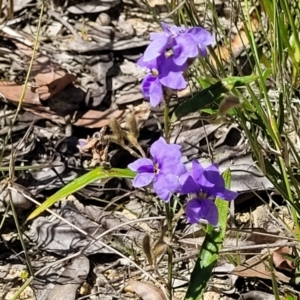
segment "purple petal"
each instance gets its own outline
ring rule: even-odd
[[[152,41],[158,38],[162,38],[160,37],[164,36],[165,33],[159,32],[158,33],[154,32],[152,33],[150,33],[150,40]]]
[[[173,53],[174,51],[173,59],[175,63],[176,64],[180,66],[184,64],[186,62],[188,58],[195,58],[198,56],[199,52],[197,44],[193,38],[187,34],[181,34],[183,35],[179,35],[175,38],[176,46],[173,47]]]
[[[161,22],[162,27],[163,31],[168,33],[169,31],[169,27],[165,22]]]
[[[154,60],[147,62],[145,60],[145,56],[141,58],[138,62],[141,67],[146,67],[150,69],[158,71],[158,78],[161,83],[166,86],[171,88],[178,89],[182,89],[186,87],[186,82],[184,78],[181,73],[183,71],[187,68],[187,64],[183,64],[182,66],[177,66],[174,62],[172,58],[167,58],[163,55],[161,55]],[[146,81],[149,81],[148,77]],[[151,94],[148,95],[151,96]]]
[[[198,185],[188,171],[187,173],[181,176],[180,175],[179,182],[180,182],[182,186],[180,192],[180,193],[184,194],[193,193],[198,193],[200,192],[200,188],[199,185]]]
[[[186,214],[186,218],[188,222],[192,224],[197,223],[198,223],[201,217],[201,200],[197,199],[193,199],[189,201],[188,202],[185,209]]]
[[[195,181],[199,184],[199,183],[201,180],[203,176],[204,169],[202,165],[196,160],[194,159],[192,162],[192,175]]]
[[[203,28],[199,27],[192,27],[187,30],[185,34],[188,35],[193,38],[196,43],[202,45],[200,46],[205,46],[212,45],[215,43],[215,39],[213,35]]]
[[[180,150],[181,146],[174,144],[167,144],[165,140],[161,136],[156,142],[151,145],[150,151],[151,155],[158,166],[160,174],[172,174],[176,176],[180,176],[186,172],[186,166],[181,162],[182,154]]]
[[[161,60],[165,59],[164,56],[158,57],[148,61],[145,61],[145,57],[143,56],[137,61],[137,65],[142,68],[146,68],[150,70],[151,71],[153,69],[158,69],[158,62],[159,58]]]
[[[187,34],[194,39],[197,44],[199,48],[199,52],[200,56],[205,57],[207,54],[207,46],[212,45],[212,47],[215,43],[215,39],[214,36],[204,29],[199,27],[194,27],[189,29],[188,29],[186,33]]]
[[[153,184],[154,189],[157,194],[163,201],[168,202],[169,202],[170,199],[172,195],[172,193],[168,186],[168,182],[163,175],[159,175],[155,177]]]
[[[180,66],[174,63],[173,56],[170,56],[166,58],[165,56],[161,56],[157,58],[157,65],[159,69],[159,75],[161,75],[163,77],[167,76],[170,72],[179,73],[183,72],[187,69],[188,65],[185,63],[181,65]]]
[[[133,181],[133,186],[137,188],[143,187],[148,185],[153,181],[155,177],[155,173],[141,173],[137,174]]]
[[[179,190],[181,186],[179,182],[179,180],[177,176],[173,174],[163,174],[164,180],[165,178],[166,185],[170,191],[174,192]]]
[[[150,98],[150,88],[153,82],[157,80],[157,77],[156,77],[151,74],[147,74],[149,75],[146,75],[141,84],[141,86],[142,92],[145,98],[145,99],[149,100]]]
[[[150,61],[156,58],[162,54],[164,54],[164,53],[168,46],[169,40],[170,38],[168,34],[163,33],[162,35],[158,37],[158,36],[153,40],[147,48],[144,54],[144,60],[145,62]]]
[[[155,107],[162,101],[163,97],[163,91],[162,86],[158,79],[156,77],[156,80],[152,81],[152,83],[150,85],[149,94],[150,102],[153,108],[154,107]]]
[[[203,170],[201,175],[198,172],[198,176],[196,180],[197,182],[204,190],[212,188],[217,190],[221,190],[225,188],[224,178],[220,175],[218,166],[216,164],[212,164]]]
[[[212,164],[203,171],[201,176],[200,171],[194,172],[194,177],[196,181],[204,192],[209,196],[216,196],[229,201],[235,199],[238,195],[238,193],[229,190],[225,188],[225,183],[223,178],[219,172],[219,169],[217,164]],[[199,166],[194,165],[196,166],[193,165],[193,169],[199,167]],[[198,177],[196,179],[195,176],[197,173]]]
[[[152,157],[154,158],[156,162],[162,165],[165,160],[173,160],[173,164],[181,159],[182,155],[181,150],[180,152],[181,147],[180,145],[172,144],[167,144],[164,138],[160,137],[156,142],[154,142],[150,148],[150,152]]]
[[[214,226],[217,225],[218,221],[218,210],[214,202],[210,200],[203,199],[202,202],[202,210],[203,216],[200,218],[206,219],[210,224]]]
[[[140,172],[138,173],[145,172],[154,173],[154,169],[153,162],[151,159],[145,158],[140,158],[142,159],[138,159],[132,163],[129,164],[128,167],[130,169],[133,171]]]
[[[175,90],[180,90],[186,88],[187,84],[187,83],[182,74],[178,72],[169,72],[166,76],[160,75],[159,74],[159,79],[160,83],[167,87],[168,87]]]
[[[188,202],[185,209],[186,213],[186,217],[188,221],[189,222],[193,224],[193,223],[197,223],[202,219],[206,219],[209,223],[213,225],[217,225],[218,219],[218,211],[216,206],[213,201],[204,199],[193,199],[189,201]]]
[[[223,189],[222,191],[218,191],[216,192],[216,196],[224,200],[230,201],[235,199],[239,194],[237,192],[231,191],[227,189]]]
[[[176,36],[180,34],[185,32],[186,30],[185,26],[181,25],[183,26],[173,26],[169,28],[169,30],[173,36]]]

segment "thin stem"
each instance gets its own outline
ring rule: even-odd
[[[167,287],[169,294],[169,299],[172,300],[172,277],[173,257],[173,250],[170,242],[170,245],[168,245],[167,254],[168,252],[168,282]],[[168,233],[170,240],[171,241],[172,241],[172,233],[173,235],[172,226],[172,214],[170,204],[170,202],[166,203],[165,202],[166,215],[167,223]]]
[[[172,300],[172,277],[173,257],[173,250],[171,245],[168,245],[167,254],[168,252],[168,282],[167,287],[169,294],[169,299]],[[167,142],[169,141],[169,128],[170,130],[169,122],[170,124],[169,115],[169,101],[168,96],[165,96],[164,120],[164,135]],[[170,202],[166,203],[165,204],[166,215],[167,223],[168,235],[170,239],[171,242],[172,240],[173,231],[172,224],[172,220],[173,216],[172,215],[172,211],[170,206]]]
[[[169,100],[167,99],[165,99],[164,117],[164,135],[167,142],[169,142],[169,130],[170,126],[169,125]],[[166,96],[165,98],[167,98]]]

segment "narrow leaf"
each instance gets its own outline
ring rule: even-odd
[[[51,206],[56,202],[65,197],[81,189],[87,185],[91,183],[100,179],[103,180],[108,179],[113,177],[124,178],[133,178],[136,173],[128,169],[124,169],[110,168],[99,167],[76,179],[62,188],[49,198],[43,203],[37,209],[31,213],[27,219],[27,221],[32,219],[36,217]]]
[[[258,78],[258,76],[252,75],[253,76],[237,77],[229,77],[217,82],[213,84],[209,87],[195,94],[195,96],[188,100],[184,102],[176,108],[171,118],[171,122],[174,122],[187,115],[194,112],[198,111],[208,105],[214,102],[220,102],[224,98],[224,94],[230,91],[235,87],[242,86],[250,83]]]

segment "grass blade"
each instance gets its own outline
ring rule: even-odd
[[[108,179],[113,177],[124,178],[133,178],[136,173],[128,169],[109,168],[99,167],[76,179],[61,189],[49,198],[36,209],[36,210],[31,213],[27,219],[27,221],[32,219],[40,215],[43,211],[47,209],[62,198],[67,196],[81,189],[87,185],[97,180],[101,180]]]

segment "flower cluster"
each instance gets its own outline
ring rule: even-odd
[[[187,220],[191,223],[197,223],[201,219],[205,219],[214,226],[218,221],[218,211],[214,201],[216,197],[229,201],[235,199],[238,194],[225,188],[224,180],[220,174],[217,164],[213,164],[205,168],[195,159],[192,163],[192,171],[187,171],[185,166],[181,161],[182,155],[179,145],[172,144],[168,144],[162,137],[158,141],[154,142],[150,148],[150,153],[153,159],[143,158],[139,159],[128,165],[130,169],[137,172],[137,174],[133,181],[133,186],[138,188],[147,186],[152,183],[155,191],[163,201],[168,202],[173,193],[189,194],[191,196],[185,207]]]
[[[169,88],[173,90],[180,90],[185,88],[187,84],[184,78],[183,73],[187,68],[191,60],[192,60],[199,56],[204,57],[207,55],[207,46],[214,44],[214,37],[207,31],[200,27],[185,28],[184,26],[177,27],[177,26],[168,27],[165,23],[162,23],[163,31],[162,33],[153,33],[149,36],[151,41],[144,54],[137,63],[140,67],[147,68],[150,72],[144,79],[142,83],[142,91],[146,99],[150,101],[151,105],[155,107],[163,100],[163,87]]]

